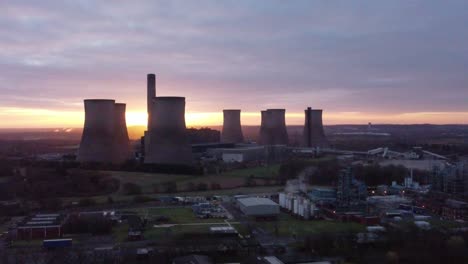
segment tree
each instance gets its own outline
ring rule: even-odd
[[[96,205],[96,201],[94,199],[90,198],[84,198],[79,201],[79,206],[84,207],[92,206]]]
[[[177,183],[175,182],[167,182],[162,184],[163,186],[164,192],[169,193],[173,193],[177,192]]]
[[[219,190],[221,189],[221,185],[220,184],[216,182],[212,182],[211,185],[211,190]]]
[[[206,191],[208,189],[208,185],[205,183],[201,182],[197,184],[197,190],[200,191]]]
[[[252,175],[250,176],[249,177],[245,179],[245,186],[250,187],[256,186],[256,182],[254,177]]]
[[[142,192],[142,190],[140,186],[134,183],[126,183],[123,185],[124,193],[127,195],[140,195]]]

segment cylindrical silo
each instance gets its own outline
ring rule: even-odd
[[[266,111],[262,111],[262,123],[260,137],[260,143],[264,145],[287,145],[289,140],[288,139],[288,135],[286,127],[285,116],[285,109],[267,109]]]
[[[78,162],[116,163],[115,148],[115,133],[114,133],[116,125],[115,118],[115,101],[107,99],[89,99],[84,100],[85,114],[85,120],[83,132],[77,158]]]
[[[306,147],[328,147],[329,143],[324,133],[322,118],[322,109],[312,109],[309,106],[305,111],[305,122],[303,136],[303,145]]]
[[[185,122],[185,97],[155,97],[153,101],[151,113],[151,126],[148,133],[150,138],[145,159],[145,163],[150,164],[173,164],[190,165],[192,162],[192,156],[191,147],[188,141]]]
[[[116,149],[115,153],[117,162],[123,162],[129,159],[131,151],[130,146],[129,139],[126,122],[126,104],[120,103],[115,103],[115,131],[114,129],[115,136],[115,145]]]
[[[223,125],[221,137],[221,141],[227,143],[242,143],[244,140],[241,125],[241,110],[236,110],[230,109],[228,110],[223,110]]]

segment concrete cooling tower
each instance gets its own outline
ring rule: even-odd
[[[126,104],[120,103],[115,103],[115,127],[114,134],[115,132],[116,155],[116,159],[119,163],[125,161],[130,158],[131,152],[130,143],[127,129],[126,120]]]
[[[223,125],[221,137],[221,142],[226,143],[242,143],[244,140],[241,126],[241,122],[240,118],[241,114],[241,110],[223,110]]]
[[[149,129],[149,140],[145,158],[145,163],[150,164],[171,164],[190,165],[192,162],[192,154],[191,147],[188,141],[185,122],[185,97],[155,97],[153,101],[151,112],[152,121],[150,120],[151,126]]]
[[[322,110],[312,109],[309,106],[305,111],[305,122],[303,136],[303,145],[306,147],[328,147],[329,143],[324,133],[322,118]]]
[[[260,132],[260,144],[265,145],[287,145],[289,140],[288,139],[288,135],[286,127],[285,116],[285,109],[267,109],[266,111],[262,111],[262,122]]]
[[[128,135],[126,131],[125,118],[125,105],[116,105],[115,100],[103,99],[90,99],[84,100],[85,112],[85,120],[83,132],[77,159],[79,162],[116,163],[121,163],[128,158]],[[120,144],[124,144],[123,148]]]

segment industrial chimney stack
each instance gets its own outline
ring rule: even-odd
[[[310,148],[313,147],[319,147],[323,148],[329,146],[329,143],[324,133],[322,118],[322,109],[312,109],[309,106],[305,111],[305,121],[303,137],[303,145]]]
[[[192,155],[191,148],[187,136],[185,120],[185,97],[155,97],[152,103],[152,107],[150,113],[151,118],[150,123],[151,125],[148,130],[149,142],[144,142],[147,146],[147,150],[145,154],[145,163],[150,164],[169,164],[190,165],[192,162]]]
[[[147,109],[148,119],[147,130],[149,130],[151,118],[151,114],[152,102],[153,98],[156,97],[156,75],[154,74],[148,74],[147,77]]]
[[[269,109],[261,112],[262,118],[262,122],[260,130],[260,144],[265,145],[287,145],[289,141],[286,127],[285,116],[285,109]]]
[[[241,125],[241,110],[223,110],[223,126],[222,130],[221,141],[225,143],[242,143],[244,140]]]

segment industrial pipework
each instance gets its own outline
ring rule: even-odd
[[[243,143],[244,139],[241,126],[241,110],[235,110],[229,109],[231,110],[223,110],[223,125],[221,137],[221,142],[226,143]]]
[[[187,136],[185,120],[185,97],[155,97],[152,102],[150,126],[147,134],[149,135],[147,144],[147,149],[145,155],[145,163],[150,164],[173,164],[190,165],[193,160],[191,149]]]

